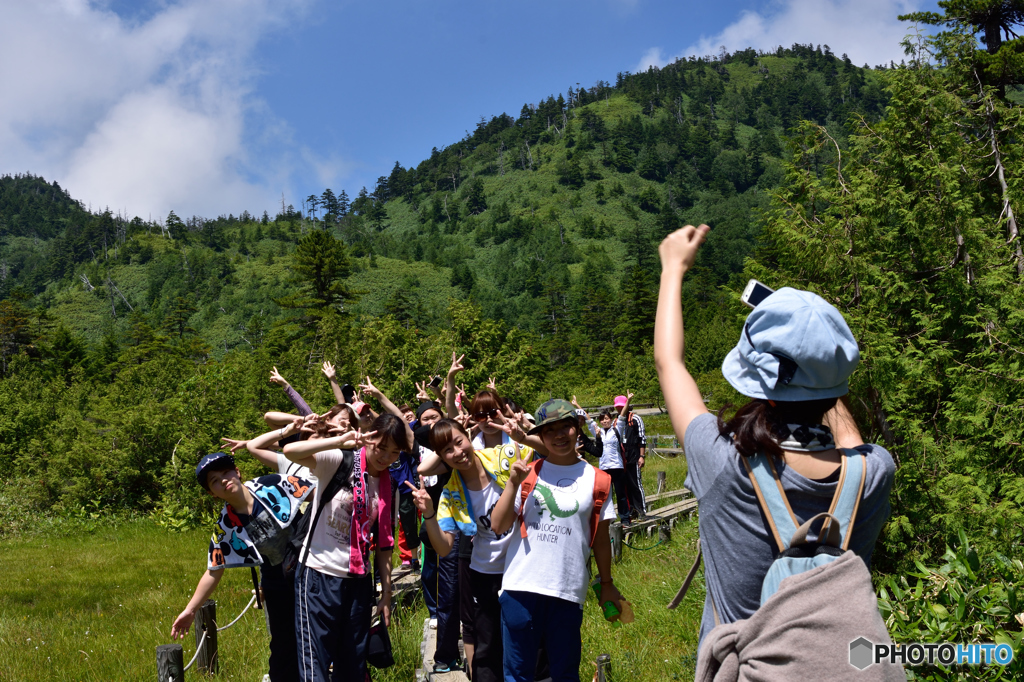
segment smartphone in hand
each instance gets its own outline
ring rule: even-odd
[[[755,308],[766,298],[774,292],[774,290],[754,279],[749,280],[741,297],[741,302],[751,308]]]

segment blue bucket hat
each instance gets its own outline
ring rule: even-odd
[[[858,345],[841,313],[815,293],[783,287],[765,298],[748,316],[738,343],[725,358],[722,368],[725,379],[741,394],[754,398],[788,401],[803,401],[839,397],[848,393],[848,379],[860,361]]]
[[[235,461],[232,455],[224,452],[218,452],[203,456],[196,468],[196,477],[198,482],[204,489],[209,490],[207,483],[207,473],[212,470],[220,471],[233,468],[235,467]]]

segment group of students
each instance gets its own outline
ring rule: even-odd
[[[295,413],[268,412],[264,418],[273,429],[250,440],[223,439],[226,451],[204,456],[195,469],[198,484],[225,503],[209,548],[207,568],[188,604],[172,625],[172,637],[184,636],[228,566],[260,567],[260,585],[271,635],[270,680],[366,680],[371,625],[376,617],[385,628],[390,622],[392,555],[396,534],[403,535],[409,562],[420,568],[425,600],[438,635],[434,671],[445,672],[460,666],[459,640],[465,644],[467,670],[475,680],[577,680],[581,656],[582,611],[591,579],[590,558],[593,553],[601,599],[622,606],[622,598],[612,580],[608,525],[616,516],[610,498],[613,476],[588,464],[580,453],[585,436],[575,407],[565,400],[548,400],[533,416],[497,393],[494,381],[470,399],[455,384],[464,359],[453,354],[452,365],[442,386],[419,385],[419,407],[397,406],[368,379],[359,386],[360,396],[378,401],[382,414],[343,390],[329,362],[322,368],[339,402],[325,414],[316,415],[274,367],[270,375],[297,408]],[[243,482],[233,455],[242,448],[276,473]],[[626,420],[629,395],[622,398],[619,421]],[[622,496],[619,512],[628,519],[630,506]],[[400,530],[391,528],[397,503]],[[422,562],[415,559],[422,541]]]
[[[360,392],[382,405],[381,415],[343,391],[329,362],[323,365],[338,404],[317,416],[274,368],[270,379],[284,388],[298,413],[266,413],[270,431],[249,441],[223,439],[229,451],[205,456],[195,470],[199,484],[226,503],[210,546],[207,569],[188,605],[172,625],[172,636],[183,636],[228,566],[259,566],[271,637],[271,680],[325,681],[333,664],[333,680],[364,681],[373,612],[386,629],[390,619],[394,503],[410,564],[422,543],[424,598],[437,629],[436,672],[458,666],[460,633],[472,679],[482,681],[579,680],[582,614],[594,561],[600,603],[612,602],[621,612],[624,600],[612,580],[608,524],[617,516],[624,524],[645,514],[641,476],[646,450],[643,420],[629,410],[629,392],[593,422],[574,399],[546,401],[533,416],[499,395],[493,382],[469,400],[455,382],[464,360],[455,355],[443,385],[418,385],[419,406],[395,405],[367,379]],[[723,377],[749,400],[728,422],[711,413],[685,364],[680,285],[709,229],[686,227],[668,236],[661,246],[662,273],[654,342],[655,360],[668,412],[688,459],[687,487],[697,496],[707,595],[700,630],[698,678],[715,680],[734,640],[720,634],[754,617],[763,603],[762,582],[785,548],[754,472],[772,485],[764,488],[797,526],[836,510],[849,464],[862,475],[849,519],[841,522],[842,540],[864,569],[889,511],[888,497],[894,475],[893,459],[883,447],[863,443],[842,398],[859,359],[858,345],[839,311],[815,294],[786,288],[772,294],[749,315],[739,342],[723,363]],[[232,454],[243,448],[277,473],[242,482]],[[598,460],[599,468],[586,463],[584,454]]]

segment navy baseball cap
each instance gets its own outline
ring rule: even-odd
[[[207,473],[210,471],[221,471],[235,467],[235,461],[232,455],[224,452],[218,452],[203,456],[196,468],[196,477],[198,482],[205,490],[209,490],[207,483]]]

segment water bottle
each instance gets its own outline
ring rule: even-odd
[[[602,609],[605,620],[610,622],[611,626],[615,628],[621,627],[620,618],[621,614],[619,610],[612,601],[608,600],[602,604]],[[591,586],[599,602],[601,598],[601,589],[600,578],[594,580]]]

